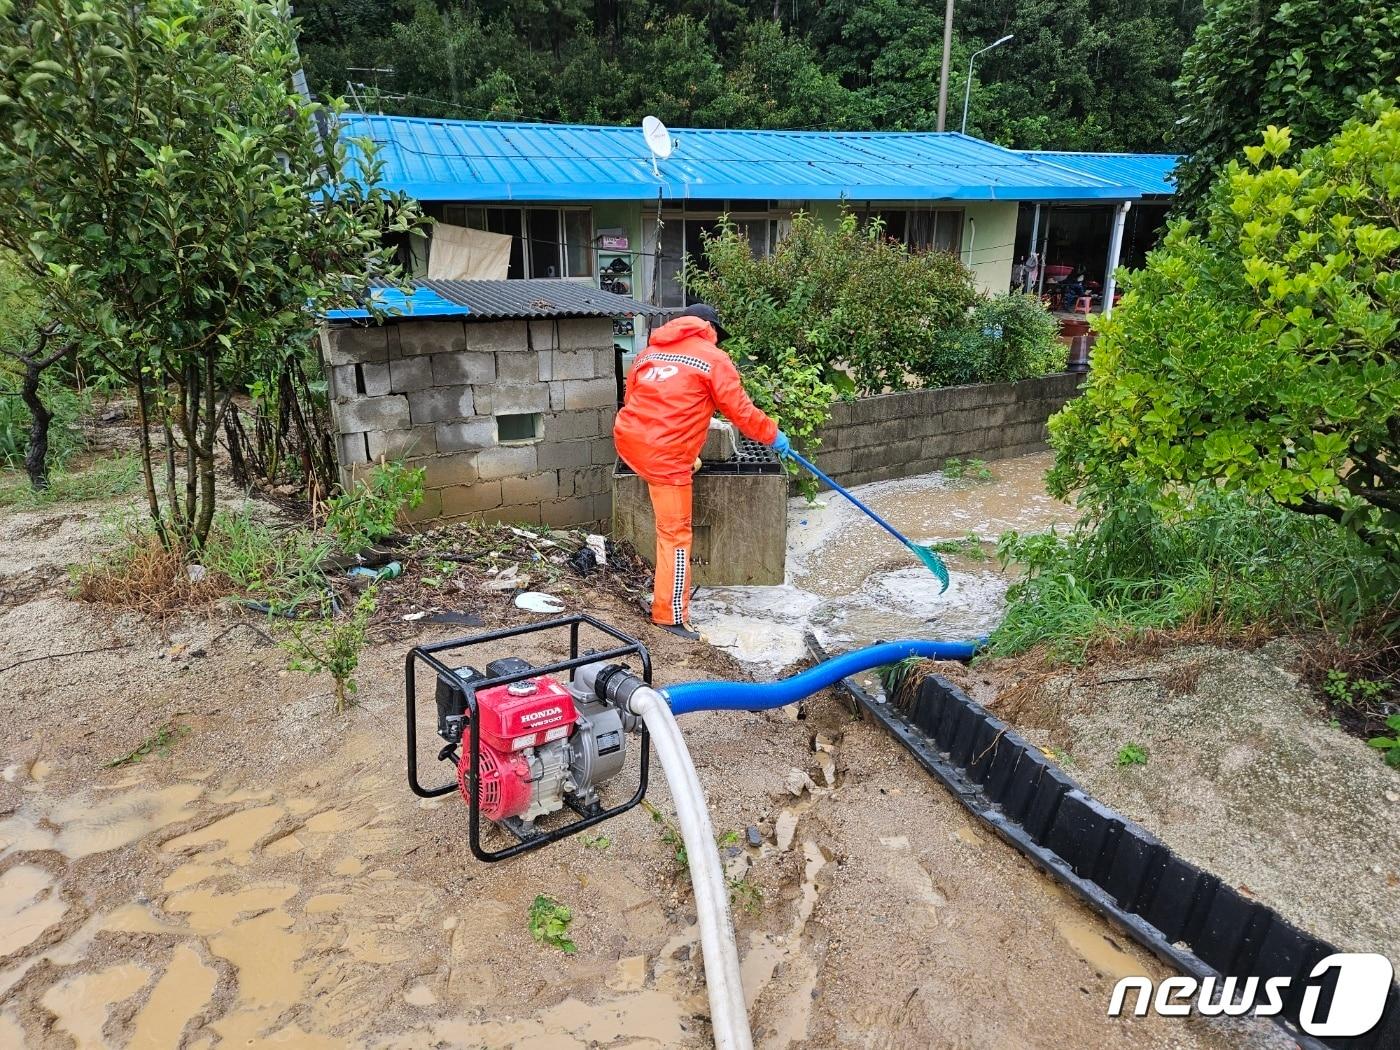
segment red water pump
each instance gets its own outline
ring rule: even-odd
[[[584,614],[492,634],[417,647],[409,653],[406,669],[409,786],[423,798],[459,790],[468,807],[472,851],[483,860],[497,860],[555,841],[632,808],[645,796],[649,743],[644,729],[634,717],[602,696],[595,682],[624,667],[610,662],[627,655],[641,656],[644,674],[649,677],[650,662],[643,645]],[[562,627],[571,629],[570,659],[538,669],[522,658],[510,657],[487,663],[483,672],[469,666],[448,667],[439,654],[497,640]],[[436,674],[437,732],[447,744],[437,756],[456,765],[456,784],[427,789],[417,782],[415,663],[426,662]],[[628,732],[639,729],[642,733],[639,784],[630,801],[606,810],[598,788],[621,773],[626,764]],[[481,848],[479,823],[482,816],[519,840],[507,849],[489,851]],[[589,625],[621,645],[579,654],[579,629]],[[567,807],[581,818],[554,830],[543,830],[536,822]],[[557,675],[591,666],[586,686]]]

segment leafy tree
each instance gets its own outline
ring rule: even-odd
[[[1296,146],[1312,146],[1328,139],[1352,112],[1360,96],[1375,89],[1396,92],[1400,64],[1400,5],[1361,0],[1290,0],[1281,4],[1256,0],[1214,0],[1184,57],[1178,86],[1181,98],[1181,134],[1189,155],[1177,171],[1178,201],[1187,208],[1205,205],[1213,177],[1268,125],[1288,126]]]
[[[1286,163],[1292,138],[1286,129],[1268,128],[1261,144],[1246,147],[1247,163],[1229,164],[1200,223],[1177,222],[1144,271],[1128,275],[1122,307],[1102,322],[1086,393],[1050,421],[1057,458],[1049,483],[1057,496],[1079,489],[1092,507],[1103,508],[1129,487],[1145,486],[1169,503],[1203,480],[1346,525],[1400,572],[1400,186],[1395,169],[1400,150],[1400,107],[1373,94],[1366,99],[1367,115],[1349,121],[1337,135]],[[1395,576],[1375,584],[1394,592]]]
[[[306,103],[291,85],[298,62],[286,6],[254,0],[153,0],[136,6],[105,0],[0,0],[0,243],[21,255],[52,316],[81,347],[105,360],[137,390],[147,503],[163,540],[172,547],[199,548],[208,534],[215,503],[215,441],[232,399],[259,359],[311,335],[317,308],[364,288],[366,277],[393,273],[380,230],[405,230],[413,215],[400,200],[372,187],[374,164],[354,182],[334,119],[318,134],[319,107]]]

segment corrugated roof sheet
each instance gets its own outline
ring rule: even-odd
[[[381,184],[424,200],[518,201],[675,200],[679,199],[915,201],[1131,199],[1137,190],[957,133],[851,132],[673,129],[676,151],[660,165],[660,178],[653,174],[649,152],[639,128],[466,121],[350,113],[342,118],[348,136],[369,138],[380,146]]]
[[[416,285],[407,297],[398,287],[376,283],[371,290],[371,295],[377,307],[392,317],[419,318],[451,316],[464,316],[472,312],[468,306],[447,300],[429,288]],[[355,320],[368,319],[371,315],[368,309],[362,308],[328,309],[324,315],[327,320]]]
[[[1080,175],[1087,176],[1130,187],[1145,196],[1173,195],[1176,190],[1172,174],[1181,157],[1173,154],[1128,154],[1056,151],[1021,151],[1023,155],[1045,163],[1053,164]]]
[[[675,311],[645,304],[626,296],[602,290],[584,282],[558,279],[480,280],[469,281],[420,279],[413,282],[413,294],[406,299],[397,289],[377,283],[371,293],[389,309],[388,319],[411,319],[417,317],[468,316],[478,320],[513,318],[595,317],[628,317],[636,315],[665,315]],[[327,320],[361,320],[370,318],[368,310],[327,310]],[[408,304],[403,308],[395,309],[396,304]]]

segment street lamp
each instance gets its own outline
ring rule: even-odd
[[[1008,34],[970,56],[962,119],[961,133],[966,134],[966,128],[974,62],[977,57],[1010,41],[1014,38],[1014,34]]]

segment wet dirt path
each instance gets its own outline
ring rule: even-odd
[[[411,640],[378,637],[362,657],[360,707],[336,718],[323,682],[286,671],[284,652],[219,616],[155,622],[78,605],[57,588],[0,609],[0,668],[37,654],[123,645],[111,651],[20,666],[0,676],[0,1047],[26,1048],[515,1048],[525,1050],[705,1048],[710,1037],[690,888],[660,827],[638,809],[601,827],[606,842],[577,837],[503,865],[483,866],[468,855],[463,808],[454,796],[420,801],[403,784],[402,657]],[[828,695],[806,712],[691,716],[683,723],[736,886],[736,923],[758,1047],[800,1047],[1276,1049],[1270,1030],[1219,1022],[1105,1018],[1107,997],[1119,970],[1164,976],[1157,965],[1058,893],[1014,853],[979,832],[896,746]],[[736,673],[711,652],[648,633],[661,683]],[[573,910],[573,956],[533,942],[526,926],[531,900],[549,893]],[[14,560],[40,564],[53,524],[36,514],[3,519]],[[185,728],[168,750],[116,769],[108,766],[171,721]],[[592,608],[624,629],[645,630],[619,601]],[[559,649],[534,645],[486,652],[547,662]],[[675,812],[659,773],[647,796],[665,817]],[[64,532],[70,533],[104,509],[66,510]]]
[[[829,651],[842,651],[872,642],[905,637],[971,639],[990,632],[1000,618],[1008,581],[993,559],[995,541],[1006,530],[1032,532],[1073,523],[1074,510],[1044,493],[1043,478],[1053,458],[1047,453],[990,463],[991,479],[950,479],[938,474],[860,486],[855,494],[918,544],[975,539],[974,551],[944,555],[952,574],[949,589],[940,595],[936,580],[906,549],[837,493],[822,492],[814,505],[799,497],[789,502],[788,577],[785,586],[702,588],[694,604],[694,618],[709,641],[757,668],[775,672],[806,656],[803,634],[810,629]]]

